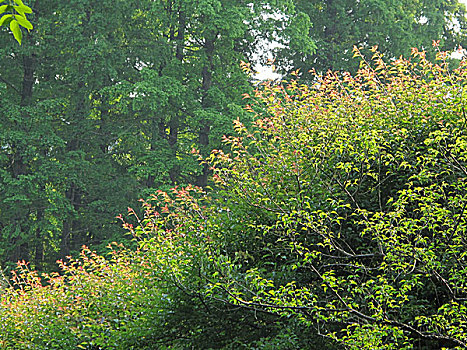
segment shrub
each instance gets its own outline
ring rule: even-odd
[[[144,340],[157,338],[157,328],[163,318],[163,289],[159,284],[158,271],[142,254],[128,251],[121,246],[115,246],[108,260],[92,252],[84,246],[79,259],[71,259],[67,262],[59,262],[61,272],[39,276],[37,272],[31,270],[26,262],[19,262],[17,270],[13,272],[12,285],[1,295],[0,310],[0,348],[12,349],[143,349]]]
[[[220,244],[221,258],[216,257],[222,277],[211,283],[210,293],[233,304],[290,318],[296,318],[320,334],[348,347],[364,349],[459,348],[467,346],[467,288],[466,269],[467,145],[465,101],[466,62],[454,70],[448,68],[447,53],[439,52],[435,64],[426,60],[423,52],[414,49],[411,60],[399,59],[387,64],[374,47],[373,63],[365,62],[357,48],[354,54],[362,59],[361,69],[355,77],[331,73],[317,78],[312,86],[301,85],[296,81],[280,85],[267,85],[251,99],[250,110],[257,115],[255,125],[249,129],[237,121],[238,136],[224,139],[232,146],[229,155],[218,150],[209,160],[213,165],[215,178],[227,201],[222,223],[213,235],[219,235],[227,241]]]

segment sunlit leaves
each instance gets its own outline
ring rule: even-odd
[[[466,319],[451,301],[464,308],[466,291],[464,235],[467,220],[464,213],[467,206],[464,97],[462,93],[465,82],[465,62],[455,71],[448,69],[447,54],[439,54],[436,64],[428,61],[424,52],[413,50],[413,61],[401,59],[387,64],[375,46],[372,50],[374,65],[366,61],[357,47],[353,53],[363,61],[356,77],[331,73],[314,77],[315,84],[311,87],[292,82],[287,85],[266,85],[250,98],[248,110],[257,117],[251,129],[238,122],[235,130],[240,134],[224,140],[231,145],[231,153],[217,152],[212,157],[218,185],[234,195],[233,205],[244,206],[242,221],[250,223],[251,234],[261,237],[244,241],[257,244],[256,251],[266,250],[255,259],[263,269],[253,269],[256,278],[245,281],[245,289],[225,280],[224,288],[231,290],[230,302],[300,319],[311,324],[317,319],[322,320],[319,331],[352,348],[377,349],[411,349],[415,344],[465,346],[467,338],[464,326]],[[291,282],[297,288],[305,286],[309,288],[293,305],[281,292]],[[337,333],[335,326],[348,323]],[[308,318],[303,316],[304,309],[310,314]]]
[[[8,0],[9,4],[1,5],[0,8],[0,27],[8,25],[14,37],[18,42],[21,46],[22,38],[22,34],[21,27],[25,28],[29,30],[33,29],[33,26],[25,14],[32,14],[32,9],[24,4],[21,0],[14,0],[14,4]]]

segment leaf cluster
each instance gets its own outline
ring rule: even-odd
[[[22,0],[14,0],[12,1],[7,1],[7,4],[0,5],[0,26],[9,26],[10,29],[14,37],[18,42],[21,46],[22,38],[22,34],[21,27],[26,28],[28,31],[34,28],[31,23],[27,18],[26,14],[32,14],[32,9],[28,6],[23,3]]]

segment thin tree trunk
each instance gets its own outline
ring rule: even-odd
[[[38,209],[36,218],[39,225],[36,229],[35,246],[35,252],[34,261],[35,267],[38,271],[42,271],[43,267],[44,255],[44,243],[43,241],[42,232],[40,228],[40,222],[43,218],[44,213],[43,209]]]
[[[212,86],[213,80],[212,74],[213,70],[213,65],[214,45],[217,35],[213,35],[210,39],[206,38],[205,42],[204,47],[206,54],[206,62],[203,68],[202,73],[202,89],[203,93],[202,100],[202,108],[209,108],[209,103],[207,96],[209,91]],[[198,142],[202,148],[207,148],[209,144],[209,135],[211,127],[209,121],[205,120],[202,120],[200,126],[198,134]],[[207,186],[207,182],[209,171],[207,164],[203,165],[202,173],[197,177],[196,181],[196,185],[202,187]]]
[[[24,107],[30,105],[32,101],[34,78],[34,65],[35,61],[33,55],[25,55],[23,58],[23,75],[20,105],[23,109],[21,112],[23,119],[30,118]],[[28,169],[27,165],[24,160],[23,153],[26,151],[22,145],[11,145],[15,151],[12,157],[12,174],[15,179],[27,173]],[[10,259],[15,262],[19,260],[29,260],[29,247],[28,240],[25,240],[20,237],[12,237],[10,243],[14,248]],[[25,229],[21,224],[23,217],[18,217],[14,219],[14,221],[19,229],[15,230],[21,232]],[[19,129],[23,129],[25,126],[16,124]]]
[[[72,217],[68,217],[63,224],[61,235],[60,246],[60,258],[63,259],[70,255],[70,244],[73,225],[73,221],[74,221]],[[74,208],[75,205],[76,187],[74,183],[72,183],[69,188],[66,192],[66,197]]]

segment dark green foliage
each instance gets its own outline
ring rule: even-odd
[[[34,3],[34,30],[25,36],[19,48],[3,33],[0,64],[1,96],[1,158],[0,225],[3,236],[0,253],[0,265],[22,259],[31,260],[39,268],[52,267],[55,260],[77,252],[83,243],[102,248],[111,240],[123,241],[127,238],[115,224],[115,216],[135,204],[137,198],[146,197],[156,189],[187,183],[208,184],[208,167],[201,167],[191,152],[195,147],[206,155],[214,148],[222,147],[220,141],[223,135],[232,133],[231,119],[243,115],[241,94],[251,89],[248,76],[240,67],[241,60],[247,60],[254,48],[251,44],[270,30],[260,14],[278,10],[292,15],[292,9],[287,1],[275,2],[273,11],[266,1],[256,4],[254,11],[244,1],[125,1],[75,2],[48,0]],[[284,17],[283,26],[294,26]]]
[[[442,50],[454,50],[459,45],[466,46],[466,36],[465,5],[456,0],[406,0],[402,1],[346,0],[296,0],[297,11],[302,11],[308,15],[313,25],[308,36],[316,43],[317,50],[308,56],[300,55],[292,56],[292,69],[301,68],[303,74],[309,78],[307,72],[310,68],[325,74],[326,70],[341,71],[348,71],[355,73],[358,68],[358,62],[352,59],[352,47],[367,48],[377,45],[380,52],[384,54],[387,59],[397,58],[402,55],[406,56],[410,54],[410,49],[414,47],[427,50],[434,59],[434,52],[431,48],[432,40],[439,40]],[[286,51],[284,57],[285,61],[291,57]]]
[[[9,153],[4,159],[2,168],[5,172],[2,181],[4,187],[1,212],[5,249],[1,254],[2,263],[23,259],[32,260],[38,268],[78,250],[85,243],[101,243],[117,231],[111,224],[116,213],[122,210],[122,201],[133,202],[137,195],[136,183],[114,159],[110,148],[117,138],[118,120],[111,120],[107,112],[98,109],[95,94],[108,85],[115,84],[122,69],[128,71],[132,68],[126,62],[129,50],[109,52],[110,47],[118,48],[119,42],[114,39],[122,28],[118,23],[126,23],[124,18],[131,15],[129,7],[109,17],[101,14],[110,9],[110,2],[100,2],[98,6],[87,4],[49,1],[36,4],[35,30],[23,40],[22,48],[6,47],[1,64],[1,77],[7,84],[1,97],[3,113],[7,118],[2,119],[2,148]]]

